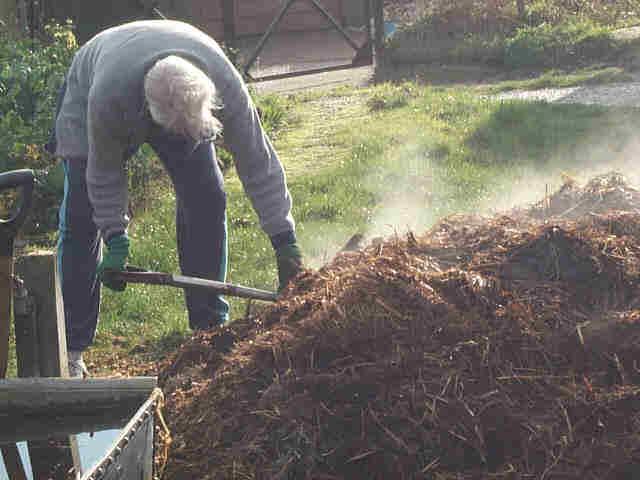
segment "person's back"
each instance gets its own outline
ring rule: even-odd
[[[197,28],[182,22],[165,20],[135,21],[100,33],[81,47],[75,56],[67,77],[67,92],[73,93],[65,96],[56,124],[58,155],[63,157],[88,156],[88,133],[83,135],[87,127],[87,110],[91,101],[99,102],[98,108],[103,116],[101,123],[112,124],[116,136],[132,136],[129,141],[134,144],[142,143],[143,128],[141,114],[144,107],[144,95],[143,86],[145,73],[160,59],[174,54],[186,59],[202,69],[213,81],[224,106],[235,104],[238,97],[244,95],[240,76],[216,42]]]

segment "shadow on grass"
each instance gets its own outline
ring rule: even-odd
[[[596,106],[553,104],[542,102],[529,102],[505,101],[492,111],[486,120],[480,123],[468,136],[465,142],[471,153],[471,158],[482,163],[507,164],[515,162],[528,163],[535,167],[540,167],[552,164],[561,164],[574,166],[591,167],[617,159],[629,143],[636,135],[636,126],[640,121],[640,110],[629,108],[611,108]]]

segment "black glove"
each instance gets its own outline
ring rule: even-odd
[[[295,242],[291,244],[284,244],[276,249],[276,257],[278,270],[279,286],[279,291],[282,291],[287,285],[302,269],[303,261],[302,252]]]

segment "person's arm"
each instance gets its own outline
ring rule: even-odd
[[[116,104],[100,97],[93,90],[89,97],[87,118],[88,126],[88,142],[89,148],[87,170],[87,185],[89,197],[94,210],[94,220],[102,235],[106,241],[115,235],[125,233],[129,222],[127,214],[128,198],[127,178],[125,168],[125,157],[126,143],[120,137],[119,133],[122,123]]]
[[[276,248],[283,243],[295,243],[295,223],[291,214],[292,200],[286,184],[285,172],[273,146],[263,129],[256,109],[246,88],[243,87],[232,103],[225,106],[224,128],[223,132],[225,144],[232,153],[238,174],[245,190],[259,218],[261,226]]]
[[[87,115],[89,142],[89,156],[87,162],[87,188],[93,211],[94,220],[106,245],[106,251],[97,269],[98,276],[106,286],[113,290],[123,291],[127,285],[123,282],[115,281],[102,275],[106,270],[124,270],[129,254],[129,238],[126,233],[129,220],[127,213],[128,198],[127,191],[127,175],[125,169],[125,157],[126,143],[120,133],[126,123],[122,121],[116,103],[92,93],[89,97],[89,106]]]
[[[301,271],[303,262],[302,253],[297,244],[294,219],[291,214],[292,201],[286,183],[284,170],[276,152],[263,129],[256,109],[246,88],[243,85],[237,100],[225,106],[224,137],[225,143],[232,153],[238,174],[257,214],[263,229],[270,238],[276,256],[280,291]]]

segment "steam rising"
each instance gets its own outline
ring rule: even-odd
[[[353,234],[360,233],[364,235],[363,246],[376,237],[404,236],[408,231],[422,233],[443,217],[455,213],[493,214],[535,202],[556,191],[562,184],[564,178],[569,177],[584,185],[591,177],[612,171],[617,171],[623,174],[629,183],[636,186],[640,184],[640,142],[639,125],[628,125],[621,129],[618,122],[616,131],[594,131],[581,140],[581,145],[562,147],[562,151],[553,152],[549,161],[540,167],[531,166],[536,159],[496,168],[497,174],[488,183],[492,186],[488,189],[477,184],[461,185],[457,176],[450,173],[451,165],[439,161],[430,153],[425,153],[424,145],[405,145],[400,150],[390,153],[390,161],[397,166],[389,173],[372,172],[365,182],[379,193],[382,200],[371,214],[371,219],[366,231],[333,231],[329,237],[321,235],[322,245],[314,246],[324,253],[314,258],[311,264],[317,267],[331,260]],[[480,195],[476,188],[485,188],[484,195]]]

